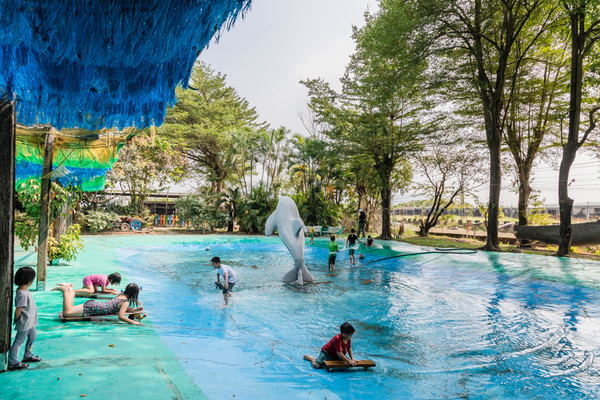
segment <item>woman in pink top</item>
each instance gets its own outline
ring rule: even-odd
[[[92,294],[98,291],[99,292],[116,294],[120,293],[114,289],[107,289],[107,286],[111,284],[113,285],[117,285],[121,282],[121,277],[119,273],[113,273],[107,276],[101,274],[97,274],[86,276],[83,280],[83,288],[75,291],[77,293],[88,293]],[[100,286],[100,290],[96,289]]]

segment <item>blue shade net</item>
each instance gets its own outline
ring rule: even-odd
[[[17,121],[25,125],[50,124],[58,129],[75,127],[91,130],[132,126],[162,125],[167,106],[175,103],[175,87],[179,85],[186,88],[197,55],[207,47],[212,37],[231,27],[238,16],[249,9],[252,0],[83,0],[71,1],[49,0],[0,0],[0,91],[5,91],[17,100]]]

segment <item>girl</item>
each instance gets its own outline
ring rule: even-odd
[[[40,362],[41,358],[33,355],[31,351],[34,342],[37,336],[36,329],[38,322],[37,307],[28,288],[33,282],[35,278],[35,271],[29,267],[22,267],[16,272],[14,282],[18,287],[15,297],[15,307],[14,322],[17,333],[9,354],[8,370],[13,370],[26,368],[30,365],[24,362]],[[24,357],[22,362],[18,362],[18,355],[21,345],[27,340]]]
[[[118,294],[119,292],[114,289],[107,289],[107,286],[111,284],[113,285],[117,285],[121,282],[121,277],[119,273],[113,273],[107,276],[106,275],[98,274],[87,276],[83,279],[83,288],[76,290],[76,293],[86,293],[93,294],[97,291],[97,287],[101,288],[99,292]]]
[[[138,301],[139,288],[137,284],[133,283],[126,286],[124,291],[113,299],[106,301],[89,300],[82,304],[74,306],[74,302],[75,292],[72,284],[67,284],[51,289],[61,291],[63,295],[63,310],[62,312],[64,317],[85,317],[107,315],[118,315],[119,320],[131,324],[138,325],[142,325],[142,323],[131,319],[126,316],[127,311],[133,311],[142,310],[141,304]]]

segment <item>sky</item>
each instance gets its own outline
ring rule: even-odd
[[[294,133],[307,133],[298,114],[307,112],[307,89],[298,81],[310,78],[322,78],[331,84],[334,89],[340,90],[339,80],[343,75],[350,56],[354,51],[354,43],[351,38],[352,26],[364,26],[364,14],[366,10],[377,11],[377,0],[254,0],[251,9],[243,19],[238,20],[231,30],[223,33],[218,42],[213,41],[207,50],[203,51],[199,59],[209,64],[213,69],[226,75],[228,83],[258,111],[261,120],[265,121],[275,128],[283,125]],[[576,179],[570,186],[570,195],[577,204],[600,204],[600,159],[579,154],[569,176]],[[557,185],[558,173],[556,168],[544,164],[534,170],[533,186],[541,189],[541,195],[548,205],[558,204]],[[510,186],[511,177],[504,174],[500,203],[506,206],[517,204],[517,194]],[[395,195],[394,202],[407,201],[415,197],[410,194]],[[487,199],[488,187],[483,187],[478,194],[480,198]]]

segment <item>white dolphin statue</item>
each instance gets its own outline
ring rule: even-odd
[[[305,245],[304,234],[305,226],[299,214],[296,204],[290,197],[284,196],[280,196],[276,210],[270,215],[266,223],[265,232],[266,236],[270,236],[276,228],[282,241],[294,259],[294,266],[283,278],[283,282],[288,283],[296,281],[301,285],[305,282],[309,283],[314,281],[314,279],[305,266],[304,253]]]

